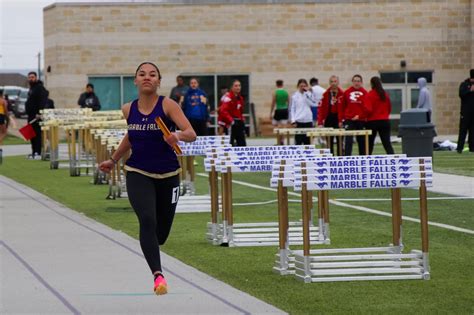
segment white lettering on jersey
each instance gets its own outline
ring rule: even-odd
[[[354,91],[350,93],[349,99],[353,102],[358,102],[360,97],[363,96],[363,92],[358,91]]]

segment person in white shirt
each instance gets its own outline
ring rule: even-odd
[[[313,116],[313,121],[316,126],[317,119],[318,109],[318,108],[323,97],[323,95],[325,91],[326,90],[319,85],[319,80],[314,77],[310,79],[310,83],[311,87],[309,91],[311,94],[312,104],[311,108]]]
[[[291,123],[297,128],[309,128],[313,127],[313,117],[311,109],[312,102],[311,95],[308,91],[308,82],[304,79],[299,79],[297,85],[298,90],[293,94],[291,98],[290,111],[290,115]],[[306,144],[310,144],[310,139],[305,135],[295,135],[295,145]]]

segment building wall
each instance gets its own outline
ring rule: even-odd
[[[343,87],[347,87],[353,74],[360,73],[365,79],[367,89],[369,78],[381,71],[400,71],[400,60],[407,60],[407,70],[434,70],[434,94],[435,104],[434,117],[439,134],[457,134],[459,114],[459,101],[457,90],[459,83],[468,76],[468,71],[474,64],[472,32],[472,0],[420,1],[416,0],[376,1],[369,1],[301,4],[234,4],[224,5],[120,4],[57,4],[44,9],[45,66],[52,66],[46,78],[47,85],[57,103],[64,107],[74,107],[79,94],[87,82],[87,76],[97,74],[132,74],[139,63],[145,60],[156,62],[163,73],[162,93],[167,95],[174,84],[175,76],[181,73],[250,73],[251,95],[258,117],[269,116],[271,95],[275,79],[284,79],[289,91],[294,91],[297,79],[317,76],[324,87],[330,75],[339,75]]]

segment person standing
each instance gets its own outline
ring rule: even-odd
[[[309,91],[311,96],[312,102],[311,110],[312,110],[314,124],[317,124],[318,109],[324,93],[325,91],[326,90],[319,85],[319,80],[314,77],[310,79],[310,83],[311,87]]]
[[[224,125],[227,128],[231,127],[230,142],[232,146],[246,146],[245,125],[245,120],[243,115],[244,111],[244,99],[241,93],[241,82],[238,80],[234,80],[232,84],[231,90],[223,96],[221,105],[219,111],[219,123]]]
[[[191,142],[196,139],[196,135],[177,102],[156,93],[161,81],[161,75],[157,66],[150,62],[143,62],[136,70],[134,82],[138,90],[138,99],[124,105],[122,111],[127,121],[128,131],[115,152],[111,155],[110,159],[102,162],[99,166],[100,170],[108,173],[121,158],[131,149],[132,153],[125,166],[127,191],[129,200],[138,218],[140,230],[140,244],[145,258],[154,277],[154,291],[157,295],[166,294],[168,290],[167,283],[163,275],[162,270],[159,246],[164,244],[170,232],[179,196],[179,178],[180,168],[177,157],[172,147],[180,141]],[[160,117],[172,133],[166,138],[155,122],[156,117]],[[180,129],[179,133],[174,132],[176,127]]]
[[[328,81],[330,86],[323,94],[317,118],[318,118],[318,126],[321,127],[332,128],[336,129],[339,128],[338,117],[338,112],[342,106],[344,92],[339,86],[339,78],[333,74]],[[342,156],[342,146],[341,142],[340,137],[336,137],[337,143],[337,151],[339,156]],[[328,146],[332,154],[334,155],[334,137],[329,137],[329,142]]]
[[[169,97],[177,103],[181,105],[182,107],[182,103],[187,92],[189,88],[188,86],[184,84],[184,80],[183,76],[179,75],[176,78],[177,85],[174,87],[172,89]]]
[[[341,109],[338,113],[339,117],[339,124],[347,130],[363,130],[365,127],[366,116],[364,104],[364,99],[368,92],[362,87],[363,82],[362,75],[357,74],[352,77],[352,86],[344,92],[343,102],[341,104]],[[351,136],[346,136],[345,139],[344,154],[348,156],[352,155],[353,137]],[[365,155],[365,149],[364,136],[356,136],[359,150],[359,155]]]
[[[220,110],[225,98],[225,96],[228,92],[228,87],[222,86],[221,85],[220,92],[220,96],[219,103],[217,109],[217,119],[218,131],[218,135],[227,135],[228,133],[228,129],[226,128],[226,124],[223,122],[222,117],[221,110]]]
[[[470,77],[461,83],[459,89],[459,96],[461,100],[461,107],[459,129],[459,133],[457,145],[457,152],[461,154],[464,148],[466,135],[468,134],[468,144],[470,152],[474,152],[474,69],[470,69]]]
[[[97,111],[101,109],[101,105],[99,99],[96,95],[94,91],[94,85],[90,83],[89,82],[86,86],[86,91],[80,95],[80,96],[77,103],[82,108],[90,108],[94,111]]]
[[[290,116],[292,125],[293,125],[297,128],[309,128],[313,127],[313,115],[311,110],[312,102],[310,94],[308,91],[308,82],[304,79],[299,79],[297,85],[297,91],[292,95],[291,99],[290,108],[291,114]],[[303,134],[299,135],[295,135],[295,145],[310,144],[310,138]]]
[[[37,78],[36,72],[28,72],[28,80],[30,87],[27,100],[25,104],[26,112],[28,117],[28,121],[32,126],[35,132],[35,137],[31,138],[32,154],[27,157],[29,158],[36,159],[41,157],[42,144],[42,140],[41,129],[39,122],[41,117],[40,114],[40,110],[43,109],[47,101],[46,90],[43,85],[42,81]]]
[[[52,100],[49,96],[50,93],[47,89],[46,92],[46,96],[47,100],[44,108],[47,109],[53,109],[55,108],[54,101],[55,100]]]
[[[207,101],[207,96],[205,92],[199,88],[199,81],[195,78],[191,78],[190,83],[190,87],[187,92],[184,98],[183,105],[183,110],[185,115],[190,122],[193,128],[198,136],[204,136],[208,135],[208,131],[209,113]]]
[[[0,164],[2,164],[3,160],[3,141],[7,134],[8,120],[8,108],[7,103],[3,96],[3,90],[0,90]]]
[[[288,107],[290,99],[288,92],[284,88],[284,84],[283,80],[276,80],[276,90],[273,92],[272,99],[270,117],[274,126],[285,126],[288,122]]]
[[[420,90],[419,91],[419,96],[417,106],[417,108],[423,108],[428,110],[428,122],[432,121],[431,120],[432,106],[432,97],[430,92],[428,88],[427,87],[427,82],[426,78],[422,77],[419,77],[417,81],[418,86]]]
[[[394,151],[390,141],[390,136],[391,130],[389,116],[391,112],[391,102],[388,94],[383,88],[381,80],[379,77],[372,77],[370,81],[371,86],[371,90],[367,95],[364,104],[366,106],[367,118],[366,128],[372,130],[372,133],[369,137],[369,155],[373,153],[374,144],[377,133],[379,133],[382,143],[387,154],[394,154]]]

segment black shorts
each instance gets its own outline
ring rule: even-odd
[[[273,119],[276,121],[284,120],[288,120],[288,109],[276,109],[274,113]]]
[[[6,124],[6,116],[2,114],[0,114],[0,125],[2,125]]]

